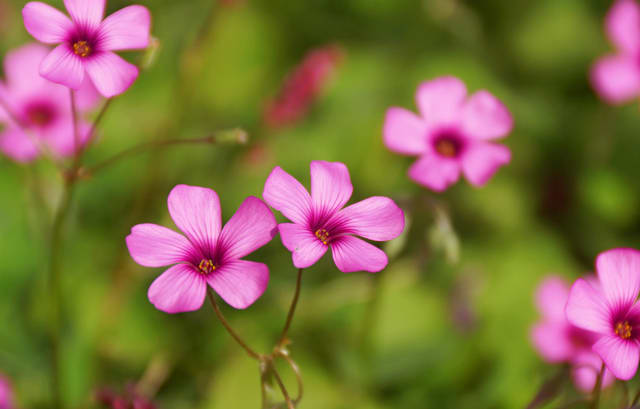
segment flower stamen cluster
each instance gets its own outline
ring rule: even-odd
[[[198,270],[201,274],[206,275],[211,273],[215,271],[217,267],[216,266],[211,259],[202,259],[198,266]]]
[[[621,322],[623,321],[616,323],[615,330],[615,334],[621,338],[625,340],[631,339],[632,335],[632,328],[629,322],[627,321]]]

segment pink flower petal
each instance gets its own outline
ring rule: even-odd
[[[198,310],[203,304],[206,294],[206,283],[203,275],[197,272],[192,266],[185,264],[179,264],[169,268],[152,283],[148,291],[148,297],[150,301],[157,309],[171,314]]]
[[[640,357],[638,344],[633,341],[626,341],[617,336],[603,336],[594,344],[593,349],[603,360],[608,368],[616,378],[623,380],[630,380],[636,373]]]
[[[178,228],[187,235],[192,242],[208,249],[212,249],[217,241],[221,228],[221,215],[219,199],[217,193],[210,189],[201,187],[184,185],[177,185],[171,191],[168,198],[168,207],[170,215]]]
[[[566,323],[566,318],[565,309],[569,294],[569,287],[565,280],[560,277],[554,276],[549,276],[539,286],[536,292],[536,304],[538,308],[542,313],[544,318],[549,321],[559,323]]]
[[[306,223],[311,214],[311,197],[305,188],[294,178],[279,167],[275,167],[267,179],[264,186],[263,197],[267,204],[280,212],[291,221],[300,224]]]
[[[75,90],[79,89],[83,81],[85,73],[81,58],[76,55],[70,50],[66,44],[61,44],[51,51],[40,64],[40,74],[45,78],[53,82],[64,85]]]
[[[122,9],[112,14],[101,23],[99,31],[101,38],[101,47],[106,50],[128,50],[143,49],[147,47],[149,42],[151,17],[147,8],[139,5],[133,5]]]
[[[409,111],[402,108],[394,108],[387,109],[383,131],[383,135],[385,144],[390,150],[401,154],[418,155],[424,152],[427,148],[427,127],[423,119]]]
[[[338,240],[331,243],[332,254],[335,263],[339,270],[345,273],[361,271],[366,271],[374,273],[383,270],[386,266],[388,262],[388,258],[383,251],[369,243],[357,238],[350,236],[343,236]]]
[[[222,230],[219,241],[219,245],[224,249],[224,255],[225,259],[238,259],[243,257],[271,241],[277,231],[277,225],[273,214],[266,205],[266,204],[256,197],[250,196],[243,203],[234,215],[226,224]]]
[[[153,224],[140,224],[133,227],[130,234],[126,237],[126,243],[131,256],[138,264],[148,267],[161,267],[186,261],[192,249],[191,243],[183,236],[165,227]]]
[[[248,307],[252,304],[263,294],[267,287],[269,278],[269,271],[266,264],[243,260],[234,260],[224,263],[219,269],[207,276],[207,281],[212,288],[231,306],[237,309],[244,309]]]
[[[510,162],[511,158],[511,151],[505,146],[482,142],[480,143],[475,143],[468,147],[464,153],[462,159],[462,169],[466,177],[473,186],[480,187],[485,185],[498,169],[501,166]]]
[[[566,313],[568,321],[575,326],[587,330],[602,334],[608,334],[612,333],[611,323],[609,321],[609,311],[605,302],[604,295],[592,286],[584,279],[578,279],[573,285],[570,291],[566,307]]]
[[[84,61],[87,73],[98,91],[105,97],[110,98],[120,94],[127,90],[138,77],[139,71],[136,66],[126,61],[119,56],[111,52],[103,52],[94,55]]]
[[[292,254],[293,263],[296,268],[306,268],[311,266],[317,262],[325,253],[328,247],[324,244],[308,229],[302,225],[290,223],[284,223],[278,225],[279,230],[283,244]]]
[[[10,383],[9,379],[1,375],[0,376],[0,409],[16,409],[11,382]]]
[[[612,307],[631,306],[638,297],[640,290],[640,251],[633,249],[620,248],[607,251],[599,254],[596,260],[596,270],[604,293],[609,303]]]
[[[465,134],[478,139],[488,140],[492,139],[501,138],[507,135],[513,129],[513,119],[510,113],[504,105],[495,97],[487,91],[481,90],[472,95],[464,105],[462,116],[462,128]]]
[[[623,55],[605,56],[598,60],[593,67],[591,73],[591,79],[592,85],[598,94],[607,102],[613,104],[619,104],[635,98],[640,95],[640,67],[637,60],[632,57]]]
[[[29,162],[35,159],[39,156],[39,151],[38,149],[27,135],[18,127],[13,126],[6,129],[0,133],[0,151],[1,151],[8,156],[18,162],[25,163]]]
[[[77,108],[81,111],[85,111],[93,109],[99,101],[101,97],[91,80],[87,75],[85,78],[79,89],[76,91],[75,98]]]
[[[380,241],[392,240],[401,234],[404,229],[405,222],[404,213],[390,198],[384,197],[371,197],[342,209],[337,216],[345,221],[349,231],[356,235],[364,237],[371,240]]]
[[[61,43],[65,40],[68,34],[73,28],[73,24],[68,17],[58,10],[48,5],[41,2],[30,2],[25,5],[22,11],[23,18],[26,30],[36,39],[42,43],[51,44]]]
[[[431,125],[446,125],[458,121],[460,116],[467,93],[466,87],[462,81],[457,78],[449,76],[445,76],[421,84],[418,88],[416,96],[417,105],[424,119]]]
[[[311,194],[314,207],[314,210],[323,214],[331,214],[342,208],[347,202],[351,196],[353,190],[348,169],[342,162],[311,161]]]
[[[568,336],[568,330],[569,324],[566,322],[544,322],[533,327],[531,334],[532,341],[537,350],[544,359],[550,363],[558,363],[567,361],[573,357],[575,350]]]
[[[633,0],[618,0],[609,11],[606,17],[605,24],[606,30],[609,37],[619,50],[630,55],[640,56],[640,6]]]
[[[415,181],[437,192],[443,191],[448,187],[459,179],[460,171],[460,166],[457,161],[443,158],[433,153],[427,153],[417,160],[409,169],[409,177]]]
[[[602,366],[602,361],[598,355],[590,350],[583,350],[575,356],[572,361],[572,368],[571,372],[574,383],[580,390],[586,393],[590,393],[593,389]],[[615,378],[609,370],[605,369],[602,384],[602,389],[606,388],[614,382]]]
[[[98,27],[103,18],[106,0],[64,0],[64,3],[67,10],[75,23],[86,28],[94,29]]]
[[[11,51],[7,53],[4,59],[4,70],[7,86],[12,92],[27,93],[37,92],[41,88],[51,83],[40,76],[39,70],[39,66],[42,61],[50,52],[49,48],[40,44],[32,43]]]

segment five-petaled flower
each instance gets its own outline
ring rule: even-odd
[[[421,116],[399,107],[392,107],[387,111],[383,130],[384,142],[389,149],[400,154],[421,156],[409,169],[409,176],[415,181],[435,191],[442,191],[458,180],[461,170],[472,185],[482,187],[501,166],[508,163],[511,158],[510,150],[504,146],[489,142],[506,136],[513,128],[513,121],[510,113],[502,103],[486,90],[479,91],[467,98],[467,91],[463,82],[454,77],[441,77],[421,84],[417,91],[416,100]]]
[[[161,267],[173,265],[153,282],[148,291],[149,300],[160,310],[170,313],[198,310],[205,299],[208,283],[232,308],[245,309],[256,301],[266,289],[269,277],[268,267],[264,264],[240,259],[271,241],[276,231],[276,221],[270,209],[258,198],[251,196],[246,199],[231,219],[221,229],[221,213],[218,195],[211,189],[178,184],[170,193],[168,199],[169,212],[176,225],[186,236],[181,235],[170,229],[153,224],[142,224],[134,226],[126,241],[131,256],[138,264],[149,267]]]
[[[148,46],[150,34],[150,14],[146,7],[135,5],[121,9],[103,20],[106,0],[64,0],[65,6],[71,17],[70,19],[55,8],[41,2],[28,2],[23,9],[24,24],[27,30],[33,37],[45,44],[60,44],[41,61],[40,74],[49,80],[77,90],[87,75],[101,94],[108,98],[118,95],[128,89],[138,76],[138,68],[117,55],[112,51],[144,49]]]
[[[595,385],[597,377],[602,365],[602,361],[598,355],[592,351],[592,345],[597,339],[597,334],[575,327],[568,322],[565,313],[565,309],[569,293],[569,285],[560,277],[551,276],[545,279],[540,285],[536,293],[536,304],[542,316],[542,320],[533,326],[531,333],[533,343],[540,354],[548,363],[570,363],[572,376],[575,384],[579,389],[585,392],[591,392]],[[605,371],[602,386],[606,387],[612,383],[614,378],[610,371]]]
[[[604,100],[612,104],[619,104],[640,97],[640,5],[634,0],[618,0],[611,8],[605,19],[605,29],[608,37],[615,47],[617,53],[602,57],[595,63],[591,73],[591,81],[595,89]]]
[[[596,261],[598,280],[590,282],[584,279],[578,279],[571,288],[566,308],[566,316],[570,323],[580,328],[594,332],[598,337],[592,348],[598,354],[615,377],[624,380],[630,380],[637,371],[640,354],[640,304],[637,299],[640,292],[640,252],[633,249],[613,249],[600,254]]]
[[[353,191],[347,166],[338,162],[313,161],[310,166],[311,170],[311,196],[298,181],[279,167],[272,171],[265,184],[263,195],[266,202],[293,222],[279,224],[279,230],[284,246],[291,251],[294,265],[298,268],[307,268],[319,260],[330,246],[337,268],[344,272],[364,271],[377,272],[386,267],[388,260],[386,254],[378,248],[354,236],[358,235],[374,241],[386,241],[396,238],[404,229],[404,212],[388,197],[372,197],[344,208]]]
[[[54,154],[61,157],[70,156],[76,151],[73,123],[69,91],[65,87],[46,80],[38,74],[38,65],[48,53],[47,47],[37,44],[28,44],[8,53],[4,59],[5,81],[0,83],[0,124],[7,125],[0,135],[0,150],[13,159],[20,162],[27,162],[36,158],[40,153],[38,144],[44,145]],[[98,94],[90,82],[84,82],[77,96],[77,105],[81,110],[91,108],[98,99]],[[78,120],[80,146],[86,141],[90,127],[85,121]]]

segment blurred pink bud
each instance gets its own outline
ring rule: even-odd
[[[301,119],[308,111],[311,105],[325,87],[343,57],[343,51],[335,44],[311,50],[304,58],[300,65],[293,70],[285,81],[277,97],[267,102],[266,108],[264,112],[264,120],[267,125],[273,128],[278,128],[290,125]]]

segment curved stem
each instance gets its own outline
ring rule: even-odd
[[[80,169],[79,176],[85,180],[108,167],[113,165],[126,158],[152,150],[174,145],[201,144],[215,144],[219,142],[230,140],[235,142],[242,143],[246,141],[247,136],[245,131],[240,129],[233,129],[216,132],[206,137],[186,139],[175,139],[157,140],[143,143],[123,151],[91,167]]]
[[[210,301],[215,312],[217,317],[220,321],[227,331],[234,339],[247,353],[251,357],[257,360],[261,360],[264,358],[253,350],[252,350],[232,328],[223,315],[218,305],[214,295],[211,290],[212,289],[207,289],[207,294]]]
[[[78,142],[77,145],[76,165],[77,165],[76,172],[82,164],[82,160],[83,156],[93,142],[96,130],[99,125],[104,117],[109,107],[111,106],[112,98],[106,100],[92,124],[86,139],[85,145],[80,145]]]
[[[299,268],[298,271],[295,291],[293,299],[288,313],[286,322],[281,334],[279,340],[277,344],[277,348],[281,348],[282,346],[286,344],[288,331],[289,331],[296,309],[300,294],[303,268]]]
[[[271,370],[278,385],[285,399],[288,409],[295,409],[295,405],[294,405],[282,380],[274,365],[272,365]]]
[[[597,409],[599,408],[600,398],[602,386],[602,382],[605,369],[605,364],[603,363],[597,377],[593,392],[593,398],[591,406],[591,409]]]
[[[81,145],[79,132],[78,127],[78,113],[76,105],[74,89],[69,88],[70,96],[70,100],[72,116],[73,126],[74,155],[73,166],[73,170],[76,171],[80,167],[82,158]]]
[[[298,366],[289,355],[286,351],[280,351],[279,356],[286,360],[296,377],[298,389],[297,397],[292,401],[297,405],[301,400],[303,396],[304,392],[304,387],[300,370]]]
[[[633,399],[631,405],[631,407],[635,406],[640,400],[640,390],[639,390]]]

